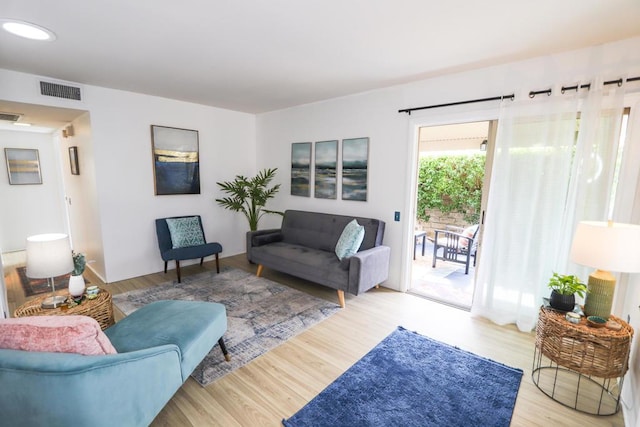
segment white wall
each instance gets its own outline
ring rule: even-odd
[[[419,82],[258,115],[257,125],[258,145],[258,167],[278,167],[280,171],[279,180],[283,185],[283,196],[276,200],[273,207],[278,209],[297,208],[317,211],[376,217],[387,222],[384,243],[392,247],[390,276],[385,286],[400,290],[407,289],[403,279],[403,254],[411,243],[406,221],[410,221],[410,201],[414,195],[408,184],[415,165],[411,164],[416,146],[415,123],[440,124],[497,118],[499,104],[474,104],[462,107],[427,110],[410,116],[398,113],[398,109],[510,94],[515,93],[518,99],[526,98],[529,91],[588,81],[601,74],[612,79],[629,72],[629,77],[640,75],[640,37],[617,43],[598,47],[430,79]],[[353,137],[370,137],[369,197],[367,202],[328,200],[290,196],[290,143],[334,139],[343,139]],[[393,222],[393,213],[397,210],[401,211],[401,222]]]
[[[51,134],[35,133],[18,131],[0,130],[0,149],[2,153],[2,163],[0,177],[0,200],[2,200],[2,220],[0,224],[0,247],[7,252],[24,249],[27,236],[54,232],[63,233],[67,232],[63,211],[63,195],[61,189],[61,181],[57,158],[57,148]],[[42,185],[9,185],[4,148],[18,148],[37,149],[39,152],[42,181]]]
[[[92,267],[107,283],[163,270],[163,264],[158,251],[153,219],[171,215],[202,214],[207,240],[220,242],[224,247],[222,257],[245,252],[244,233],[248,228],[245,218],[216,206],[214,200],[219,194],[216,182],[231,179],[237,174],[253,174],[255,170],[255,116],[216,108],[128,92],[83,85],[83,101],[73,101],[41,96],[38,92],[38,76],[0,69],[0,92],[5,100],[87,110],[90,114],[76,122],[76,132],[88,132],[78,144],[66,140],[60,152],[64,160],[65,179],[72,183],[75,178],[82,180],[94,174],[95,183],[71,185],[72,203],[80,202],[85,215],[83,227],[86,232],[79,237],[76,249],[89,252],[89,258],[97,261]],[[150,128],[152,124],[198,130],[200,142],[201,195],[154,196]],[[68,176],[68,154],[64,154],[68,145],[79,145],[81,176]],[[21,222],[21,217],[9,222],[3,216],[2,223]],[[93,164],[83,156],[93,153]]]

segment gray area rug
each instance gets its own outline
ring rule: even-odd
[[[231,362],[225,362],[220,348],[217,344],[194,371],[192,375],[203,387],[281,344],[290,338],[330,316],[339,310],[339,305],[312,296],[305,293],[238,269],[224,269],[219,275],[214,272],[206,272],[182,278],[182,283],[170,282],[142,290],[137,290],[113,296],[113,302],[126,316],[146,304],[159,300],[192,300],[218,302],[225,305],[228,318],[228,328],[224,338],[231,357]]]

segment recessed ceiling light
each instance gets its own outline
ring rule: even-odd
[[[33,126],[29,123],[19,122],[14,122],[13,125],[15,126],[28,127]]]
[[[50,41],[55,40],[56,36],[53,32],[43,27],[23,21],[8,19],[0,19],[3,29],[8,32],[18,36],[34,40],[43,41]]]

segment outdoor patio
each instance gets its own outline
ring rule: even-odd
[[[415,260],[413,261],[411,286],[409,292],[455,306],[466,309],[471,307],[474,285],[475,270],[472,259],[468,275],[463,274],[466,267],[462,264],[437,260],[436,268],[432,268],[433,252],[433,243],[425,238],[424,257],[422,253],[422,239],[417,239],[415,250]]]

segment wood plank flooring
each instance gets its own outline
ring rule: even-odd
[[[356,297],[347,294],[345,309],[250,363],[204,388],[190,377],[154,421],[152,426],[281,426],[281,419],[290,417],[397,327],[401,326],[524,371],[511,426],[543,426],[556,425],[582,427],[593,426],[624,426],[622,411],[613,416],[601,417],[584,414],[565,407],[544,395],[531,381],[534,341],[534,334],[521,333],[513,326],[499,326],[480,318],[474,318],[467,312],[446,306],[412,295],[379,288]],[[87,269],[85,278],[115,294],[156,285],[175,278],[175,271],[163,272],[105,285]],[[10,312],[26,300],[14,268],[24,262],[20,254],[3,254]],[[264,277],[337,303],[336,291],[265,268]],[[248,263],[243,255],[222,258],[220,264],[255,272],[256,267]],[[215,261],[184,267],[183,277],[206,269],[215,271]],[[115,309],[116,320],[123,318],[121,313]]]

